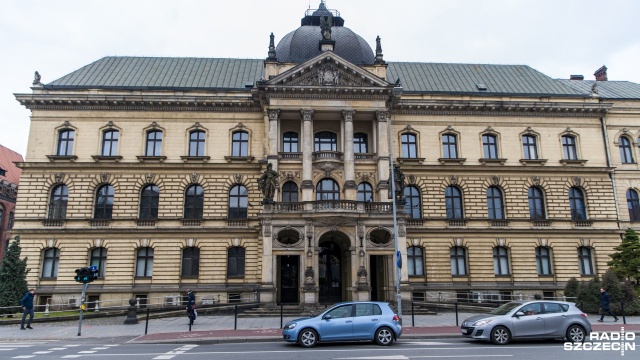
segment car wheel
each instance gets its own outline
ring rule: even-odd
[[[586,337],[586,333],[585,329],[581,326],[575,324],[570,326],[567,330],[566,335],[567,340],[570,342],[577,343],[583,343]]]
[[[511,339],[511,335],[508,329],[502,326],[498,326],[494,328],[493,328],[491,332],[491,340],[494,344],[503,345],[507,344],[509,343]]]
[[[309,348],[316,346],[318,342],[318,335],[316,331],[312,329],[305,329],[300,332],[300,333],[298,337],[298,342],[302,347]]]
[[[388,346],[392,344],[394,339],[394,335],[392,331],[392,330],[386,327],[382,327],[378,329],[377,329],[375,333],[375,342],[379,345],[384,346]]]

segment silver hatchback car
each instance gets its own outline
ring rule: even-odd
[[[382,302],[345,302],[336,304],[330,308],[310,317],[289,321],[283,328],[282,332],[284,341],[297,343],[303,347],[313,347],[320,342],[369,340],[383,346],[391,345],[402,333],[402,325],[399,317],[390,307],[388,303]]]
[[[572,303],[557,301],[538,300],[534,301],[517,301],[506,303],[487,314],[474,316],[464,320],[461,326],[462,336],[472,339],[490,341],[496,344],[504,345],[515,339],[552,339],[565,338],[571,342],[583,342],[592,330],[591,325],[586,315]]]

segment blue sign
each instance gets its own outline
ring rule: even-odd
[[[397,251],[396,254],[397,259],[396,262],[398,268],[401,269],[402,267],[402,259],[400,251]]]

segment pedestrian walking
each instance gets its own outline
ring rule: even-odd
[[[25,330],[25,321],[27,314],[29,317],[27,324],[26,329],[33,329],[31,325],[34,315],[34,307],[33,303],[35,291],[36,290],[32,288],[24,295],[20,302],[23,312],[20,329]]]
[[[188,289],[190,290],[187,290],[188,297],[187,304],[187,313],[189,320],[189,325],[193,325],[194,322],[197,316],[195,301],[195,295],[194,295],[192,290]]]
[[[602,323],[606,312],[607,313],[614,317],[614,322],[618,322],[618,317],[611,311],[610,306],[611,299],[605,288],[601,288],[600,291],[600,297],[599,295],[600,302],[601,318],[597,321]]]

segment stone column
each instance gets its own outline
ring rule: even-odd
[[[344,191],[346,200],[356,200],[357,196],[355,178],[355,162],[353,142],[353,118],[355,114],[355,110],[343,110],[342,114],[344,122],[344,166],[345,178]]]
[[[375,115],[377,122],[377,146],[378,164],[377,168],[378,182],[377,190],[380,201],[383,202],[389,201],[388,194],[390,185],[388,183],[389,175],[389,142],[388,121],[387,123],[388,113],[385,111],[376,111]]]
[[[269,126],[269,130],[268,137],[269,145],[268,154],[269,156],[278,155],[279,149],[279,132],[278,134],[280,109],[268,109]]]
[[[301,186],[302,190],[302,201],[313,201],[313,181],[312,163],[313,141],[313,120],[314,110],[301,110],[301,114],[303,123],[303,132],[301,141],[302,145],[302,154],[303,158],[302,165],[302,182]]]

